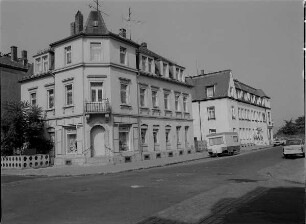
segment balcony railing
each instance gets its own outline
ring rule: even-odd
[[[85,111],[86,113],[97,114],[102,113],[102,114],[106,113],[110,113],[110,107],[108,99],[104,99],[100,102],[86,102],[85,105]]]

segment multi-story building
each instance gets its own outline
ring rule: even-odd
[[[254,145],[270,144],[273,139],[273,132],[272,134],[273,123],[271,117],[270,98],[260,89],[256,89],[233,78],[231,70],[227,70],[205,74],[202,69],[200,76],[186,77],[186,82],[194,86],[192,93],[192,101],[194,124],[194,132],[196,140],[206,140],[206,136],[211,133],[222,132],[238,132],[240,137],[241,143],[247,145],[256,144]]]
[[[55,165],[94,163],[123,162],[172,156],[193,151],[193,134],[191,106],[191,85],[184,82],[183,67],[161,57],[127,38],[125,30],[120,28],[120,34],[114,34],[108,30],[99,11],[91,11],[83,29],[83,15],[78,11],[75,17],[75,22],[71,23],[71,36],[50,44],[50,48],[34,56],[34,74],[21,80],[22,97],[33,104],[41,106],[45,112],[45,118],[48,125],[47,129],[54,141],[55,149]],[[166,72],[162,74],[158,71],[167,63]],[[179,76],[175,79],[177,69]]]
[[[11,52],[3,55],[0,52],[0,70],[1,78],[0,76],[1,96],[1,115],[2,117],[6,110],[5,104],[12,101],[16,102],[20,101],[21,97],[20,88],[20,83],[17,81],[24,76],[26,76],[28,71],[30,67],[27,61],[27,51],[23,50],[21,53],[21,58],[18,58],[18,54],[16,45],[11,47]]]

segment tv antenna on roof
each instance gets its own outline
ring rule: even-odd
[[[87,5],[90,7],[88,8],[92,8],[96,9],[97,12],[100,12],[108,16],[109,16],[109,15],[101,10],[99,10],[99,7],[103,7],[99,4],[99,0],[93,0],[93,2],[97,5],[95,6],[90,5],[92,4]]]
[[[128,18],[126,18],[122,17],[122,19],[126,21],[128,24],[130,36],[130,40],[131,38],[131,24],[132,22],[136,24],[141,24],[144,22],[137,20],[135,20],[131,19],[132,11],[131,13],[131,9],[129,6]]]

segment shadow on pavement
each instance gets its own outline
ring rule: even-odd
[[[305,190],[303,187],[281,187],[273,188],[257,187],[256,189],[239,198],[226,198],[219,201],[215,204],[211,210],[211,214],[200,221],[196,224],[268,224],[272,223],[285,224],[301,224],[305,222],[305,212],[304,208]],[[178,220],[169,220],[158,217],[150,217],[136,224],[187,224],[186,222],[182,222]]]

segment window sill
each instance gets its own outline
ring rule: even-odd
[[[64,108],[62,109],[72,108],[75,106],[73,105],[67,105],[62,107]]]
[[[149,108],[147,107],[140,107],[141,110],[149,110]]]
[[[132,107],[133,106],[126,104],[122,104],[120,105],[121,109],[130,109],[131,111]]]
[[[50,109],[46,109],[45,112],[55,111],[55,108],[48,108]]]
[[[177,114],[182,114],[182,112],[180,111],[176,111]]]
[[[158,107],[153,107],[152,110],[156,111],[160,111],[160,108]]]
[[[165,109],[165,112],[168,113],[172,113],[172,111],[168,109]]]
[[[208,118],[208,120],[217,120],[214,118]]]

